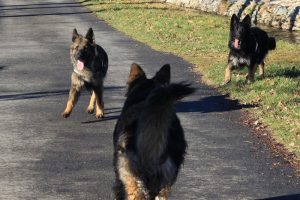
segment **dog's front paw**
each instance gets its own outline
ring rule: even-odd
[[[88,107],[86,110],[87,113],[89,114],[93,114],[94,112],[94,108],[92,108]]]
[[[249,75],[248,73],[246,76],[246,78],[245,83],[248,84],[250,84],[254,82],[254,77]]]
[[[70,116],[71,112],[64,112],[60,115],[64,118],[68,118]]]
[[[251,84],[255,81],[251,79],[246,79],[245,83],[246,81],[246,84]]]
[[[96,112],[96,118],[99,119],[103,118],[104,117],[104,113],[102,111],[100,112]]]
[[[224,81],[223,85],[222,83],[221,86],[224,86],[231,82],[231,80],[226,80],[228,81]]]
[[[261,79],[265,78],[264,77],[264,74],[259,74],[258,78]]]

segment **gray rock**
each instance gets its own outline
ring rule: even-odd
[[[287,8],[283,6],[280,6],[275,9],[275,13],[274,14],[282,16],[287,15],[288,11],[288,9]]]
[[[191,8],[207,12],[211,12],[230,16],[233,14],[238,14],[241,16],[248,14],[252,14],[252,21],[269,25],[280,28],[294,30],[299,30],[300,24],[300,19],[299,15],[300,3],[296,0],[272,0],[268,1],[256,0],[227,0],[227,4],[226,9],[228,10],[223,10],[225,6],[220,6],[223,1],[221,0],[166,0],[165,2],[176,4],[184,7]]]

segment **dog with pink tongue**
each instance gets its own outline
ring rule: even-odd
[[[71,85],[69,93],[69,98],[65,109],[61,116],[65,118],[69,117],[73,109],[79,98],[81,90],[85,87],[92,92],[92,94],[87,108],[87,112],[91,114],[95,112],[97,119],[104,117],[103,87],[103,82],[107,72],[108,68],[108,58],[107,54],[103,48],[95,43],[95,38],[94,33],[92,28],[89,28],[85,36],[79,35],[76,29],[73,30],[72,43],[70,47],[70,57],[73,68],[73,72],[71,76]]]
[[[228,58],[227,66],[225,72],[225,79],[224,84],[230,83],[231,79],[232,70],[236,69],[238,70],[244,67],[248,67],[248,73],[246,77],[246,83],[250,83],[254,82],[255,78],[255,73],[258,67],[259,71],[259,76],[262,77],[264,76],[265,59],[269,51],[276,49],[276,42],[275,38],[268,36],[267,32],[261,29],[256,27],[252,27],[252,24],[250,15],[246,15],[240,22],[240,20],[237,15],[233,14],[231,18],[230,24],[230,28],[229,41],[228,46],[230,50]]]

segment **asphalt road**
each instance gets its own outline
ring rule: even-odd
[[[180,58],[172,55],[155,51],[148,47],[125,36],[94,16],[72,0],[0,0],[0,124],[0,200],[31,200],[40,199],[44,200],[95,199],[112,199],[111,188],[114,177],[112,166],[112,132],[123,103],[129,66],[133,61],[142,65],[150,78],[164,63],[170,63],[172,67],[172,81],[176,82],[185,80],[192,81],[198,90],[194,95],[177,104],[178,114],[184,127],[189,147],[186,161],[176,184],[173,188],[171,199],[177,200],[198,199],[237,199],[259,199],[277,197],[273,199],[300,199],[300,180],[295,177],[291,168],[285,165],[273,166],[282,160],[269,153],[265,146],[255,139],[247,128],[239,123],[241,106],[219,94],[210,88],[198,82],[198,77],[191,72],[191,65]],[[71,70],[68,47],[71,41],[71,34],[74,27],[82,34],[90,27],[94,29],[97,41],[109,54],[109,69],[105,84],[104,100],[106,118],[100,121],[84,112],[88,103],[88,93],[84,92],[69,119],[62,119],[60,115],[67,101]]]

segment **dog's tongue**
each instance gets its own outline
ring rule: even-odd
[[[236,39],[234,41],[234,48],[237,48],[235,49],[239,48],[239,41],[240,40]]]
[[[84,63],[82,61],[78,60],[77,61],[77,68],[80,72],[81,71],[84,69]]]

